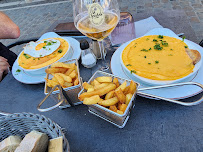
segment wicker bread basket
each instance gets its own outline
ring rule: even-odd
[[[69,144],[60,126],[48,118],[42,115],[29,113],[16,113],[14,114],[8,114],[10,115],[0,117],[0,141],[1,141],[11,135],[18,135],[22,137],[22,138],[27,134],[33,130],[39,131],[48,135],[49,139],[57,138],[58,137],[63,136],[63,150],[64,152],[68,152],[70,151]]]

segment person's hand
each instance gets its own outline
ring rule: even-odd
[[[5,59],[5,58],[0,56],[0,82],[2,79],[3,74],[7,74],[8,72],[8,70],[10,66],[8,62],[7,63],[7,59]]]

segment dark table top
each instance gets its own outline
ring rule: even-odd
[[[95,151],[105,152],[112,151],[118,152],[129,151],[165,151],[169,152],[176,151],[203,151],[203,104],[198,105],[196,106],[188,107],[166,102],[147,99],[138,96],[135,101],[135,106],[131,111],[130,118],[124,128],[120,129],[113,125],[89,113],[87,106],[81,105],[71,108],[64,109],[62,110],[58,108],[48,112],[42,113],[38,111],[36,107],[45,96],[43,92],[44,84],[31,85],[23,84],[14,79],[14,78],[10,72],[0,84],[0,110],[6,112],[12,113],[27,112],[42,114],[51,119],[67,130],[66,136],[70,145],[71,151],[82,151],[86,152]],[[80,70],[82,78],[86,81],[92,76],[92,70],[86,69],[80,64]],[[107,59],[108,61],[113,52],[109,52]],[[53,100],[49,98],[49,102],[54,104]],[[195,97],[195,98],[199,98],[202,94]],[[187,100],[195,100],[191,98]]]
[[[110,152],[108,151],[117,152],[123,152],[136,151],[143,152],[147,151],[166,152],[198,152],[203,151],[203,104],[189,107],[179,105],[159,100],[160,101],[152,100],[137,96],[135,103],[135,107],[131,110],[130,117],[126,125],[122,130],[98,117],[93,115],[88,112],[88,107],[84,105],[79,105],[73,108],[68,108],[62,110],[58,108],[48,112],[42,113],[37,110],[37,106],[45,96],[44,93],[44,84],[31,85],[23,84],[15,80],[10,72],[0,84],[0,110],[6,112],[12,113],[27,112],[42,114],[51,119],[67,130],[66,136],[70,145],[71,151],[77,152]],[[153,15],[164,27],[168,27],[176,33],[185,32],[188,39],[195,41],[194,31],[193,31],[188,23],[185,15],[180,12],[158,12],[153,14],[133,14],[136,21]],[[87,69],[80,65],[80,73],[84,81],[88,81],[96,69],[96,67],[92,69]],[[115,49],[109,48],[108,43],[106,44],[108,53],[107,59],[108,63]],[[187,100],[193,101],[203,95],[203,93]],[[54,100],[49,99],[49,103],[54,105]]]

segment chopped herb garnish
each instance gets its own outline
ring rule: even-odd
[[[172,50],[174,49],[169,49]]]
[[[188,46],[185,46],[185,48],[188,48]]]
[[[137,73],[136,72],[135,70],[131,70],[131,74],[133,73]]]
[[[158,38],[163,39],[163,35],[159,35]]]
[[[146,56],[143,57],[146,58]]]
[[[16,72],[21,72],[21,70],[19,69],[17,69]]]
[[[158,64],[160,62],[156,60],[155,63]]]
[[[133,66],[131,64],[127,64],[126,66]]]
[[[44,43],[47,43],[47,41],[44,41]]]
[[[151,63],[147,63],[150,65],[151,65]]]
[[[186,37],[184,35],[182,38],[182,41],[184,41]]]
[[[162,50],[164,48],[159,45],[161,44],[156,44],[154,47],[155,50]]]
[[[153,39],[153,42],[159,42],[155,39]]]
[[[167,55],[170,56],[174,56],[171,54]]]
[[[42,57],[42,55],[39,56]]]
[[[52,45],[52,43],[50,42],[48,42],[47,45],[48,46]]]
[[[164,46],[168,46],[168,43],[166,41],[162,41],[161,44]]]
[[[52,43],[57,43],[53,41],[52,41]]]
[[[40,60],[40,58],[37,59]]]
[[[58,53],[62,53],[62,50],[60,49],[59,48]]]
[[[36,58],[33,58],[34,61]]]
[[[135,45],[134,47],[136,47]]]
[[[27,59],[31,58],[26,54],[24,52],[23,56],[24,55],[26,59]]]
[[[140,50],[143,51],[148,52],[148,50],[144,49]]]
[[[47,47],[44,46],[43,48],[45,49]]]
[[[151,50],[151,48],[148,49]]]
[[[145,39],[148,41],[149,39],[150,38]]]

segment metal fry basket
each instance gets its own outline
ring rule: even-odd
[[[90,105],[88,105],[89,111],[91,113],[111,123],[120,128],[123,128],[126,124],[129,118],[130,113],[130,109],[131,109],[133,105],[133,101],[136,96],[137,90],[136,90],[133,95],[125,111],[122,115],[110,110],[109,109],[98,104]],[[103,76],[109,76],[107,77],[117,78],[120,84],[121,84],[125,81],[127,82],[127,86],[130,85],[130,80],[125,79],[111,74],[100,71],[97,71],[90,79],[88,82],[89,83],[95,79],[95,78]],[[82,89],[78,95],[79,96],[86,90]],[[139,85],[139,84],[135,82],[137,86],[138,89]]]
[[[61,90],[62,88],[58,85],[53,88],[48,87],[46,82],[45,81],[44,93],[46,96],[41,102],[38,106],[37,109],[42,112],[44,112],[52,110],[57,107],[61,108],[62,109],[67,108],[72,106],[69,103],[69,102],[66,97],[65,98]],[[64,63],[75,63],[75,64],[77,67],[77,73],[79,81],[79,84],[75,86],[73,86],[66,88],[63,89],[66,94],[74,105],[82,104],[83,103],[78,100],[78,94],[81,90],[82,82],[82,80],[80,76],[78,60],[77,59],[74,59],[63,62]],[[57,104],[51,107],[45,108],[44,109],[40,108],[41,106],[49,96],[50,96],[55,100]],[[46,79],[51,79],[53,76],[51,74],[47,74]],[[58,88],[58,90],[54,90],[57,88]],[[47,67],[50,68],[51,66]]]
[[[63,151],[65,152],[69,152],[70,150],[69,144],[63,132],[61,127],[50,119],[42,115],[29,113],[13,113],[15,114],[11,114],[4,116],[0,117],[0,139],[3,140],[9,136],[12,135],[16,135],[21,136],[22,139],[26,134],[27,134],[33,130],[34,130],[47,134],[50,140],[51,139],[56,138],[62,136],[63,138]]]

